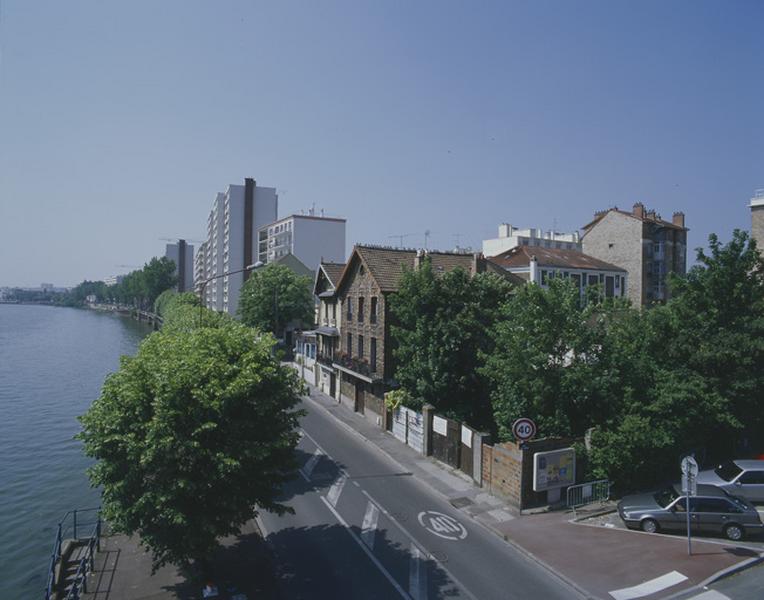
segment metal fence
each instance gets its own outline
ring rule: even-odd
[[[92,570],[95,551],[99,549],[102,523],[100,516],[100,508],[88,508],[86,509],[75,509],[66,513],[58,524],[49,566],[45,596],[45,600],[53,600],[56,596],[59,583],[56,571],[59,570],[59,579],[63,577],[64,567],[62,563],[62,556],[63,542],[67,540],[77,541],[86,540],[87,547],[85,555],[79,562],[73,585],[66,598],[79,599],[81,591],[84,591],[86,574]],[[84,538],[79,537],[83,530],[90,533],[88,537]]]
[[[567,489],[567,494],[566,505],[570,508],[574,509],[596,502],[606,502],[610,497],[610,483],[608,479],[603,479],[570,486]]]

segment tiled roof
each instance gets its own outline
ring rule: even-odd
[[[355,250],[376,282],[382,292],[396,291],[405,267],[413,269],[416,251],[392,248],[371,246],[365,246],[357,245]],[[347,261],[349,266],[351,261]]]
[[[664,227],[683,231],[688,230],[686,227],[680,226],[660,218],[651,211],[645,212],[644,216],[640,217],[628,211],[618,209],[617,207],[614,207],[595,214],[595,216],[593,220],[582,227],[585,231],[589,229],[601,220],[606,215],[611,212],[613,212],[639,220],[643,222],[656,224]]]
[[[622,268],[578,251],[567,249],[557,249],[534,246],[518,246],[490,259],[505,268],[524,267],[530,264],[531,257],[535,255],[539,267],[551,267],[577,269],[584,269],[627,272]]]
[[[325,273],[331,284],[336,287],[339,280],[345,267],[345,263],[338,263],[322,262],[321,267]]]

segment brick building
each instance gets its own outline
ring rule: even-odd
[[[758,189],[755,193],[750,203],[751,215],[751,237],[756,240],[757,246],[760,252],[764,254],[764,189]]]
[[[337,299],[336,288],[346,263],[334,263],[321,261],[316,272],[313,293],[318,299],[316,332],[317,336],[316,379],[318,386],[322,392],[339,400],[338,370],[333,366],[335,356],[339,351],[339,334],[341,319],[341,310]]]
[[[626,270],[628,274],[628,297],[636,307],[667,300],[670,294],[666,284],[668,273],[673,272],[681,275],[686,272],[686,255],[687,233],[684,213],[674,212],[671,222],[663,220],[654,210],[647,210],[642,203],[635,203],[631,212],[621,211],[617,207],[595,213],[594,219],[583,227],[582,247],[584,253]]]
[[[381,425],[384,412],[384,395],[391,385],[395,370],[390,333],[392,318],[390,311],[390,297],[396,292],[405,269],[417,269],[422,260],[429,260],[436,274],[460,268],[471,274],[488,271],[497,273],[516,281],[522,281],[479,254],[466,254],[443,252],[431,252],[366,245],[356,245],[336,285],[337,310],[342,313],[339,323],[339,346],[334,348],[333,366],[339,375],[339,401]]]

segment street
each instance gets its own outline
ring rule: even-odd
[[[576,590],[462,513],[359,437],[349,432],[310,402],[302,402],[307,413],[301,423],[303,434],[298,449],[300,476],[284,489],[283,501],[295,510],[295,514],[281,517],[267,513],[260,515],[265,534],[275,553],[275,562],[280,565],[278,576],[283,596],[290,598],[409,598],[413,600],[428,598],[537,598],[566,600],[581,597]]]

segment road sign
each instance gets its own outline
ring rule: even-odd
[[[692,456],[687,456],[681,460],[682,482],[682,492],[686,494],[685,501],[685,505],[688,545],[688,555],[692,555],[691,540],[691,509],[692,507],[691,498],[697,495],[697,486],[698,464]]]
[[[681,464],[681,469],[683,474],[687,475],[691,474],[693,477],[697,476],[699,469],[698,464],[692,456],[688,456],[683,458]]]
[[[513,423],[512,430],[514,436],[518,441],[523,442],[532,439],[536,434],[537,430],[535,422],[528,418],[519,418]]]

